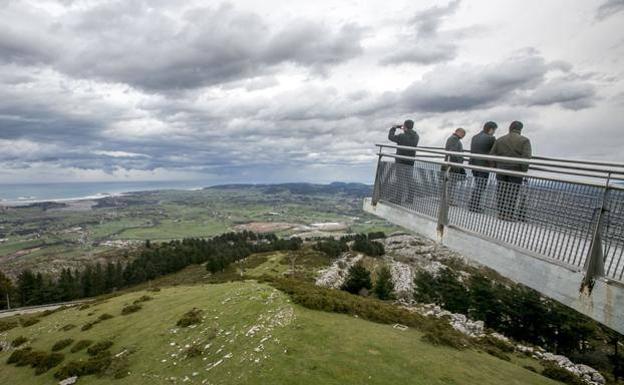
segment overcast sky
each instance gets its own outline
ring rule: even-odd
[[[441,145],[455,127],[465,127],[471,137],[488,120],[498,121],[502,135],[512,120],[522,120],[535,152],[542,155],[624,161],[624,0],[390,1],[301,1],[247,0],[229,2],[152,0],[88,1],[0,0],[0,183],[84,181],[195,180],[208,184],[227,182],[335,181],[373,181],[375,142],[385,142],[389,126],[411,117],[424,145]]]

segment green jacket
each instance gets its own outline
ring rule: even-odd
[[[509,133],[497,139],[494,144],[490,152],[490,155],[509,157],[530,159],[532,155],[531,143],[529,139],[523,136],[517,131],[510,131]],[[508,162],[496,162],[496,167],[507,170],[524,172],[528,171],[528,165]]]

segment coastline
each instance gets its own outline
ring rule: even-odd
[[[65,197],[38,198],[31,196],[20,197],[11,199],[12,198],[0,198],[0,207],[19,207],[42,203],[68,203],[82,201],[95,201],[106,198],[125,196],[129,194],[169,190],[188,191],[198,191],[203,189],[205,187],[190,187],[160,186],[152,188],[145,186],[142,188],[132,189],[123,191],[107,192],[98,192],[94,194],[80,195]]]

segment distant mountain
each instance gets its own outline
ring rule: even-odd
[[[258,189],[267,194],[271,194],[288,193],[300,195],[316,195],[320,194],[335,195],[339,194],[360,197],[372,196],[372,185],[368,185],[360,183],[354,183],[334,182],[329,184],[295,183],[271,184],[230,184],[207,187],[206,189],[233,190]]]

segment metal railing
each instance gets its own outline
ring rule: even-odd
[[[453,226],[557,262],[576,270],[586,272],[581,289],[592,288],[594,280],[599,276],[624,283],[624,186],[618,183],[624,180],[624,164],[540,157],[525,159],[452,152],[430,147],[411,147],[377,144],[379,148],[377,170],[372,201],[389,203],[428,217],[437,222],[440,231],[446,226]],[[528,173],[493,167],[502,163],[528,166]],[[448,162],[449,156],[461,156],[467,160],[472,159],[483,165]],[[415,156],[395,155],[395,149],[416,151]]]

